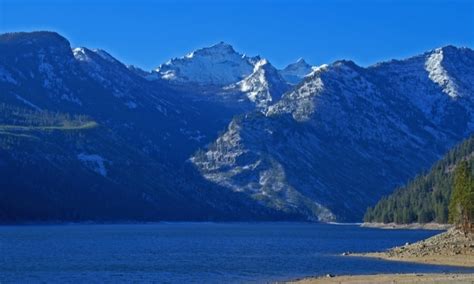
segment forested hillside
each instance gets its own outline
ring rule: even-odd
[[[398,189],[391,195],[382,199],[373,207],[368,208],[364,218],[364,222],[403,223],[409,223],[416,222],[425,223],[429,222],[448,223],[448,208],[453,184],[454,170],[459,163],[466,160],[470,164],[471,174],[474,174],[474,135],[462,142],[448,153],[439,161],[426,173],[416,177],[405,186]]]

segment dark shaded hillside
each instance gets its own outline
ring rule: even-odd
[[[0,38],[0,222],[59,221],[117,221],[121,220],[148,221],[171,220],[266,220],[296,218],[265,208],[241,194],[223,194],[219,187],[204,180],[186,160],[196,150],[216,137],[235,113],[243,110],[212,102],[190,100],[193,90],[176,91],[159,82],[150,82],[132,72],[124,65],[102,51],[92,51],[84,48],[72,50],[67,40],[58,34],[50,32],[2,34]]]
[[[393,194],[383,198],[373,207],[369,207],[364,217],[364,222],[379,222],[388,223],[393,222],[403,224],[416,222],[423,223],[432,222],[443,223],[447,223],[448,219],[448,208],[453,184],[454,170],[459,162],[466,160],[472,165],[474,165],[474,136],[471,137],[458,145],[451,150],[426,173],[417,177],[411,181],[405,186],[397,189]]]
[[[297,218],[297,216],[285,216],[257,205],[238,194],[230,195],[218,195],[219,188],[208,185],[198,175],[193,173],[192,167],[174,168],[158,162],[124,141],[106,126],[98,124],[86,115],[71,115],[55,112],[30,110],[0,103],[0,223],[67,221],[147,221],[170,220],[264,220]]]

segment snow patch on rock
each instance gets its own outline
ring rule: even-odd
[[[257,107],[263,107],[268,105],[272,101],[272,97],[270,93],[268,80],[266,80],[265,73],[264,65],[268,64],[267,60],[263,59],[258,62],[255,66],[252,74],[248,77],[238,83],[239,88],[242,92],[246,93],[250,101],[256,103]]]
[[[431,55],[429,55],[425,63],[425,69],[428,73],[431,80],[437,84],[442,88],[443,92],[450,96],[450,97],[455,98],[458,96],[458,87],[449,76],[447,71],[443,68],[442,64],[443,58],[443,49],[439,48],[434,51]]]

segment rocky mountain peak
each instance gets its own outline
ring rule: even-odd
[[[208,85],[223,86],[238,82],[253,72],[255,62],[259,58],[251,58],[236,52],[231,45],[221,42],[212,46],[199,49],[192,52],[183,57],[173,59],[159,66],[154,72],[163,79],[176,83],[188,83],[200,85]]]
[[[298,83],[306,76],[312,71],[312,66],[307,63],[303,58],[299,58],[295,63],[290,64],[280,71],[281,75],[290,83],[292,84],[296,84]]]

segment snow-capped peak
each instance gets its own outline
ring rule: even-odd
[[[265,59],[261,59],[255,63],[253,73],[241,81],[236,84],[242,92],[246,94],[249,100],[255,103],[258,108],[265,108],[272,102],[280,98],[283,93],[288,90],[288,86],[277,70]]]
[[[255,62],[260,59],[257,57],[248,57],[235,51],[232,46],[223,42],[208,47],[199,49],[192,52],[183,57],[173,59],[159,66],[154,72],[158,74],[163,79],[181,83],[192,83],[200,85],[210,85],[223,86],[238,82],[249,75],[253,72]]]
[[[303,58],[299,58],[295,63],[290,64],[282,70],[281,69],[280,73],[288,82],[292,84],[296,84],[300,82],[302,79],[312,71],[312,66],[307,63]]]

